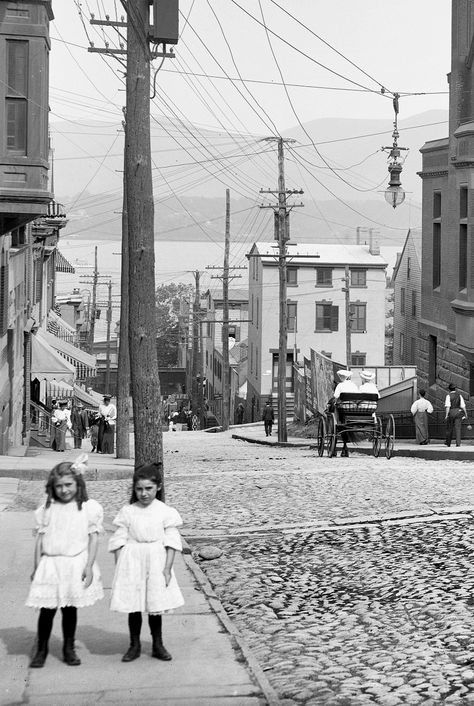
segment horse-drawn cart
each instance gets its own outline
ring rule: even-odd
[[[337,444],[338,440],[343,443],[343,453],[349,441],[362,438],[367,440],[372,444],[373,456],[378,457],[384,444],[386,458],[390,459],[393,453],[395,437],[395,423],[393,415],[389,414],[384,420],[377,413],[377,407],[378,395],[373,393],[353,392],[341,393],[339,400],[334,401],[325,414],[320,416],[318,423],[317,448],[319,456],[323,456],[325,449],[329,457],[337,456]]]

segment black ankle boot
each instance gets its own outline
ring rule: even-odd
[[[165,661],[169,661],[173,658],[163,645],[162,638],[162,615],[149,615],[149,625],[152,638],[152,657]]]
[[[64,661],[67,665],[72,666],[77,666],[81,664],[81,661],[77,655],[75,651],[74,639],[68,638],[64,641],[63,649],[63,653]]]
[[[38,643],[37,649],[35,654],[31,661],[29,666],[32,668],[42,668],[46,660],[48,653],[48,647],[47,643]]]
[[[172,656],[166,649],[163,645],[162,641],[153,639],[152,657],[156,658],[163,661],[168,661],[172,660]]]
[[[140,657],[141,653],[141,644],[139,638],[135,637],[131,637],[131,640],[129,648],[122,658],[122,662],[130,662]]]

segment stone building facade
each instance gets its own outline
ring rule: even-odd
[[[428,389],[431,400],[441,408],[450,381],[458,386],[466,398],[474,396],[474,120],[474,3],[467,0],[458,0],[452,3],[452,44],[451,71],[449,75],[449,134],[447,138],[428,142],[422,148],[423,211],[422,216],[422,305],[419,326],[419,344],[418,363],[420,384]]]

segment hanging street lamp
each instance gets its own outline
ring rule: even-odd
[[[394,129],[392,135],[393,141],[392,146],[382,147],[383,152],[389,150],[389,157],[390,161],[388,165],[388,169],[390,177],[387,189],[385,190],[384,195],[386,202],[394,208],[402,204],[405,199],[406,193],[402,186],[400,176],[404,165],[400,159],[401,151],[408,151],[408,148],[398,146],[398,141],[399,135],[397,122],[399,109],[399,93],[394,93],[393,105],[395,114],[394,124]]]

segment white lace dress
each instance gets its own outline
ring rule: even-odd
[[[146,508],[137,503],[125,506],[120,510],[114,521],[117,529],[109,541],[109,551],[114,551],[122,547],[117,564],[112,588],[111,609],[120,612],[146,612],[152,614],[159,614],[170,611],[184,604],[184,600],[173,571],[170,583],[166,586],[163,574],[166,558],[166,548],[170,547],[178,551],[182,551],[182,542],[177,528],[182,525],[181,517],[175,509],[156,499]]]
[[[83,607],[91,605],[104,596],[99,568],[95,562],[93,566],[93,581],[87,589],[82,580],[82,574],[87,562],[89,534],[102,532],[103,512],[101,505],[93,499],[84,502],[80,511],[75,500],[67,503],[53,501],[48,509],[43,505],[35,511],[36,532],[43,535],[42,555],[29,591],[26,606],[38,608],[55,608],[68,606]]]

